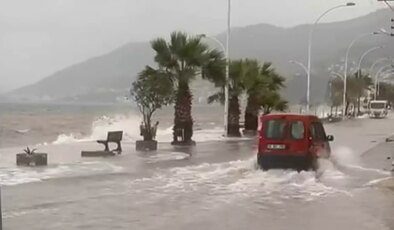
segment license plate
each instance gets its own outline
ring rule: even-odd
[[[283,150],[287,147],[285,145],[281,144],[271,144],[267,145],[267,148],[271,150]]]

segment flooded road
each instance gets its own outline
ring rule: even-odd
[[[96,149],[101,147],[89,142],[42,146],[41,150],[50,152],[49,167],[40,169],[18,168],[14,166],[14,153],[16,149],[0,149],[1,181],[3,185],[3,205],[4,229],[162,229],[347,229],[394,229],[394,192],[390,187],[381,185],[380,180],[391,177],[387,157],[394,144],[384,143],[385,138],[392,135],[394,128],[394,120],[391,118],[384,120],[361,119],[326,125],[327,133],[335,135],[336,140],[333,144],[333,161],[320,161],[321,167],[318,173],[277,170],[263,172],[256,167],[255,153],[257,148],[255,140],[225,140],[201,142],[194,148],[175,148],[165,143],[160,144],[158,153],[135,153],[133,143],[125,143],[125,153],[119,157],[80,159],[80,150]]]

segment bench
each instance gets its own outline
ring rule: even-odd
[[[119,155],[122,151],[121,143],[123,135],[123,131],[111,131],[113,132],[108,132],[106,140],[97,140],[97,143],[102,144],[105,146],[105,150],[103,151],[110,152],[108,143],[115,143],[117,144],[117,148],[115,150],[111,150],[111,152],[114,151],[118,152]]]

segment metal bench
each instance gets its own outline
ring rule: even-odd
[[[122,151],[121,143],[123,135],[123,131],[111,131],[113,132],[108,132],[106,140],[97,140],[97,143],[102,144],[105,146],[105,150],[103,151],[109,152],[109,146],[108,144],[112,142],[117,144],[117,148],[115,150],[111,150],[111,152],[114,151],[118,152],[119,155]]]

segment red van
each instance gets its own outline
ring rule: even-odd
[[[264,170],[275,168],[291,168],[300,171],[302,170],[317,169],[317,158],[329,158],[331,151],[329,141],[333,141],[333,136],[327,136],[323,126],[319,118],[315,116],[307,115],[283,114],[273,114],[269,115],[265,115],[261,117],[261,128],[259,132],[259,144],[257,160],[260,167]]]

